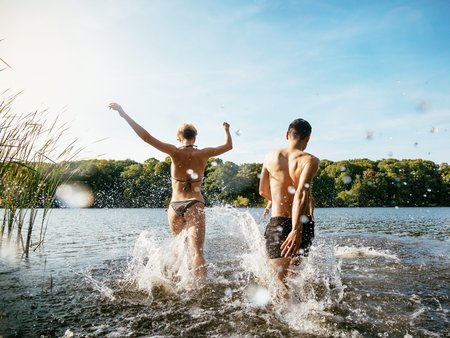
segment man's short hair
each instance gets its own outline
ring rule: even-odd
[[[302,139],[310,135],[312,131],[312,128],[310,124],[306,120],[299,118],[291,122],[288,128],[288,132],[294,131],[296,137],[300,139]]]
[[[197,130],[192,124],[188,123],[184,123],[178,128],[177,132],[177,136],[181,136],[186,139],[189,140],[190,140],[196,137],[197,133]]]

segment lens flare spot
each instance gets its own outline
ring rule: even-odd
[[[295,188],[294,186],[289,186],[288,189],[288,193],[291,194],[295,194],[296,189]]]
[[[264,307],[269,304],[271,298],[270,295],[269,291],[265,288],[258,286],[250,286],[247,291],[247,295],[249,300],[251,304],[257,307]]]
[[[62,206],[72,208],[87,208],[92,206],[94,202],[94,196],[92,190],[88,185],[79,182],[75,183],[61,184],[56,190],[55,198],[60,202]]]
[[[349,176],[347,175],[342,178],[344,179],[342,179],[344,184],[348,184],[352,182],[352,178]]]

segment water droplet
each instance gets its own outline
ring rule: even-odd
[[[195,180],[198,179],[199,175],[195,172],[192,172],[190,175],[191,179]]]
[[[291,194],[295,194],[296,189],[295,188],[294,186],[289,186],[288,189],[288,193]]]
[[[236,130],[235,134],[238,136],[240,136],[244,133],[243,132],[241,129],[237,129],[239,130]]]
[[[255,286],[250,288],[249,287],[248,293],[249,299],[252,304],[258,307],[263,307],[267,305],[270,301],[270,295],[269,291],[265,288],[259,286]]]
[[[301,215],[300,220],[302,224],[310,223],[309,222],[309,217],[305,215]]]
[[[430,129],[430,133],[434,133],[438,131],[437,128],[433,127]]]
[[[187,169],[186,172],[188,175],[192,175],[194,173],[193,169]]]
[[[257,175],[258,180],[259,179],[261,178],[261,174],[259,172]]]
[[[224,292],[224,293],[226,297],[230,297],[232,296],[232,292],[231,288],[226,288]]]
[[[426,190],[429,192],[433,191],[429,188]]]
[[[340,169],[341,173],[342,172],[346,171],[346,167],[345,166],[341,166]]]
[[[414,147],[417,147],[419,143],[418,142],[414,142]]]
[[[372,140],[373,138],[373,131],[369,130],[370,131],[366,131],[366,140]]]
[[[352,178],[349,176],[347,175],[343,177],[343,182],[344,184],[348,184],[352,182]]]
[[[215,161],[213,161],[212,163],[211,161],[211,166],[215,167],[216,166],[219,164]]]
[[[431,104],[427,101],[425,100],[421,100],[416,106],[416,111],[420,113],[426,113],[431,108]]]
[[[308,189],[310,188],[310,184],[309,183],[305,183],[304,186],[307,190]]]

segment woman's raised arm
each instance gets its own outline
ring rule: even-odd
[[[178,148],[174,145],[162,142],[153,136],[130,117],[123,109],[119,104],[115,103],[110,103],[109,108],[114,110],[118,112],[120,116],[126,120],[126,121],[141,139],[145,142],[149,144],[159,150],[171,156]]]
[[[225,143],[222,145],[215,147],[210,147],[202,149],[202,152],[208,156],[206,157],[214,157],[222,154],[232,149],[233,148],[231,135],[229,130],[230,126],[227,122],[224,122],[223,124],[225,135]]]

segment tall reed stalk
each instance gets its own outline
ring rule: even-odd
[[[76,140],[70,141],[65,140],[69,128],[64,124],[59,123],[58,118],[50,119],[46,110],[38,110],[23,114],[17,114],[13,112],[13,104],[19,94],[10,94],[8,90],[0,94],[0,206],[3,210],[3,217],[0,230],[0,246],[3,241],[14,241],[27,258],[31,248],[36,248],[44,242],[48,212],[53,205],[55,190],[62,182],[65,166],[79,154],[80,149],[75,148]],[[33,243],[32,235],[37,220],[38,210],[42,210],[39,225],[39,239]],[[0,59],[7,67],[6,62]]]

